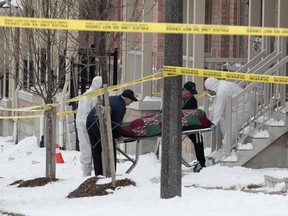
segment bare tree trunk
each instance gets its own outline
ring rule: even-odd
[[[46,177],[51,179],[55,179],[56,175],[56,163],[55,159],[56,151],[55,147],[56,129],[56,107],[53,107],[52,109],[45,111],[46,128],[45,132],[46,154]]]
[[[50,178],[52,179],[56,177],[56,163],[55,159],[56,151],[55,147],[56,129],[55,131],[56,125],[56,107],[54,107],[50,110],[46,111],[47,115],[46,116],[46,129],[47,127],[46,136],[46,156],[47,160],[46,167],[46,177]],[[51,51],[52,53],[51,45],[52,47],[51,39],[52,35],[51,34],[51,30],[47,30],[47,43],[46,47],[47,53],[47,75],[48,87],[46,100],[46,104],[53,103],[52,94],[54,90],[55,86],[54,87],[52,68],[52,60],[51,62],[52,55]],[[49,17],[49,12],[51,1],[47,1],[46,8],[46,16]]]

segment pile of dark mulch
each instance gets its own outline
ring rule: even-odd
[[[96,184],[99,179],[98,177],[91,177],[83,182],[78,188],[68,194],[67,198],[77,198],[84,197],[101,196],[106,195],[110,193],[116,189],[119,189],[120,187],[131,186],[136,186],[135,182],[129,179],[126,179],[116,180],[116,187],[113,187],[111,181],[110,183],[102,184]],[[39,177],[41,178],[37,178],[30,180],[25,181],[23,180],[18,180],[10,184],[10,186],[14,185],[18,185],[17,187],[21,188],[22,187],[34,187],[43,186],[49,183],[54,182],[59,180],[57,179],[52,179],[44,177]]]
[[[53,179],[45,177],[39,177],[41,178],[37,178],[30,180],[25,181],[23,180],[18,180],[10,184],[10,186],[18,184],[20,185],[16,186],[20,188],[23,187],[34,187],[43,186],[49,183],[54,182],[59,180],[57,178]]]
[[[121,187],[130,186],[134,186],[136,185],[135,182],[129,179],[126,179],[116,180],[116,187],[114,187],[113,188],[112,183],[100,184],[96,184],[99,178],[97,177],[91,177],[85,181],[75,190],[68,194],[67,198],[78,198],[82,197],[101,196],[106,195],[110,193],[109,190],[113,190],[118,189]]]

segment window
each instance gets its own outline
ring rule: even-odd
[[[25,58],[23,61],[23,68],[24,66],[23,71],[23,86],[26,91],[28,88],[28,62]]]
[[[59,55],[59,88],[62,89],[63,89],[65,82],[65,57],[64,55]]]
[[[24,66],[23,71],[23,85],[24,89],[28,90],[29,89],[33,86],[34,82],[34,76],[33,65],[33,61],[31,60],[27,61],[29,60],[24,59],[23,62]]]
[[[8,98],[9,94],[9,71],[7,69],[3,69],[3,70],[0,74],[0,99],[2,99],[4,97]]]

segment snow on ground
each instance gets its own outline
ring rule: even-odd
[[[18,180],[27,180],[45,176],[45,148],[39,148],[36,142],[36,137],[27,137],[16,145],[9,141],[12,137],[0,137],[0,212],[12,212],[30,216],[80,216],[100,215],[111,216],[117,215],[134,216],[163,216],[187,215],[216,216],[240,216],[271,215],[284,216],[288,215],[288,201],[284,182],[279,184],[274,188],[268,188],[264,183],[264,174],[279,178],[288,178],[288,170],[279,168],[261,169],[250,169],[236,166],[232,168],[216,165],[205,168],[199,173],[194,173],[188,168],[182,167],[182,196],[169,199],[160,199],[160,186],[161,164],[154,153],[142,155],[136,168],[129,174],[125,174],[131,163],[127,162],[117,164],[117,174],[116,179],[129,178],[136,182],[136,187],[131,186],[122,188],[109,195],[96,197],[67,199],[68,193],[74,190],[89,177],[81,177],[79,157],[79,151],[61,151],[65,163],[56,165],[56,177],[61,180],[41,187],[27,188],[19,188],[8,185]],[[274,195],[262,193],[267,192],[285,192]],[[248,189],[249,185],[257,185],[261,188]],[[103,179],[103,184],[111,179]]]

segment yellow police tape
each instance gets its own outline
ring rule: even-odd
[[[273,83],[280,84],[288,84],[288,77],[284,76],[269,75],[257,74],[253,74],[241,72],[231,72],[225,71],[209,70],[205,69],[189,68],[182,67],[168,66],[164,66],[164,77],[166,76],[165,74],[167,73],[167,76],[171,76],[173,73],[175,76],[180,75],[196,76],[205,77],[211,77],[223,79],[240,80],[255,82]]]
[[[122,84],[107,87],[109,92],[129,86],[142,83],[148,81],[155,80],[167,77],[183,75],[192,76],[207,77],[211,77],[223,79],[237,80],[241,80],[255,82],[271,83],[282,84],[288,84],[288,77],[284,76],[269,75],[257,74],[252,74],[241,72],[233,72],[213,70],[190,68],[171,66],[164,66],[163,72],[156,73],[145,77]],[[42,111],[47,110],[52,108],[52,106],[56,106],[59,104],[49,104],[45,106],[38,106],[22,108],[1,108],[0,111],[16,111],[21,112]],[[87,99],[98,96],[103,95],[104,91],[103,88],[87,93],[65,101],[67,103],[74,102],[78,101],[82,99]],[[44,116],[42,115],[34,115],[32,116],[0,116],[0,119],[27,118],[35,118]],[[73,111],[57,112],[57,115],[73,114],[77,113],[77,110],[71,110]],[[204,94],[198,97],[201,98],[208,95]]]
[[[57,112],[56,115],[67,115],[68,113],[68,115],[72,114],[76,114],[77,112],[77,110],[71,110],[71,111]]]
[[[205,93],[202,94],[197,96],[197,98],[201,99],[199,98],[205,98],[203,97],[209,96],[209,94],[205,92]]]
[[[48,104],[45,106],[34,106],[30,107],[18,108],[4,108],[0,107],[0,111],[7,111],[22,112],[36,112],[48,110],[52,108],[52,106],[56,106],[53,104]]]
[[[163,78],[163,74],[164,73],[160,72],[145,77],[122,84],[111,86],[108,87],[108,91],[111,92],[118,89],[137,84],[148,81],[155,80]],[[37,106],[21,108],[0,108],[0,111],[30,112],[35,111],[42,111],[51,109],[53,106],[57,106],[58,104],[54,103],[56,104],[49,104],[45,106]],[[100,89],[75,97],[64,102],[68,103],[78,101],[82,99],[87,99],[105,94],[103,88]],[[11,119],[16,118],[14,119],[23,118],[32,118],[43,117],[43,115],[35,115],[31,116],[0,116],[0,119]],[[77,113],[77,110],[73,110],[71,111],[58,112],[55,114],[60,115],[73,114]]]
[[[277,28],[237,26],[213,25],[170,23],[136,22],[111,21],[93,20],[76,20],[40,18],[16,17],[0,16],[0,26],[7,27],[47,29],[64,30],[94,31],[113,32],[132,32],[155,33],[164,33],[187,34],[201,34],[234,35],[245,35],[278,36],[288,36],[288,28]]]
[[[64,30],[96,31],[115,32],[132,32],[155,33],[195,34],[242,35],[273,36],[288,36],[288,29],[284,28],[273,28],[238,26],[212,25],[191,24],[171,23],[160,23],[138,22],[107,21],[97,20],[77,20],[57,19],[37,18],[0,16],[0,26],[7,27],[47,29]],[[118,89],[148,81],[170,76],[185,75],[212,77],[227,79],[243,80],[261,82],[270,82],[283,84],[287,84],[288,78],[279,76],[270,76],[241,73],[229,72],[223,72],[200,69],[173,67],[165,65],[163,73],[158,73],[123,84],[108,87],[108,91],[113,91]],[[0,109],[0,111],[31,112],[51,109],[51,106],[56,106],[57,104],[34,107],[18,108],[14,109],[6,108]],[[81,99],[94,97],[103,94],[103,89],[100,89],[93,92],[73,98],[65,102],[68,103],[77,101]],[[71,114],[69,110],[68,112],[59,112],[58,115],[62,114]],[[32,116],[22,116],[25,118],[29,117],[31,118],[38,117],[38,115],[34,115]],[[16,118],[15,117],[6,116],[5,118]],[[22,118],[19,116],[16,117],[18,118]]]
[[[19,116],[0,116],[0,119],[16,119],[31,118],[37,118],[44,117],[44,115],[42,114],[38,114],[40,115],[35,115]],[[77,110],[71,110],[73,111],[57,112],[56,115],[68,115],[77,113]],[[1,108],[0,110],[1,112]],[[47,108],[46,110],[48,110]]]
[[[123,84],[120,84],[108,87],[108,91],[111,92],[115,90],[129,86],[139,84],[148,81],[155,80],[163,78],[164,73],[160,72],[154,74],[128,82]],[[103,88],[102,88],[82,95],[81,95],[66,101],[66,103],[68,103],[78,101],[81,99],[85,99],[101,95],[105,94]],[[174,74],[171,76],[175,76]],[[167,76],[169,76],[168,74]]]
[[[27,116],[0,116],[0,119],[17,119],[32,118],[37,118],[44,117],[44,115],[31,115]]]

